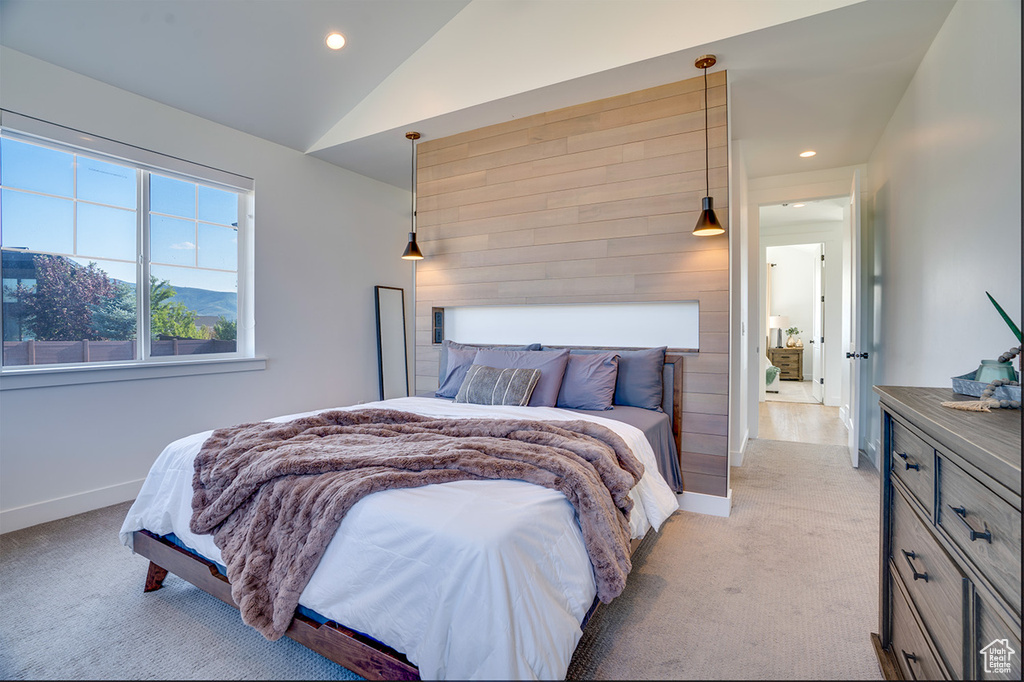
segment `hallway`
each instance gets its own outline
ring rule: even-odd
[[[814,398],[812,386],[812,382],[808,380],[800,381],[779,380],[774,384],[776,391],[766,391],[766,401],[777,402],[788,402],[821,404],[820,400]]]
[[[759,404],[758,423],[758,440],[776,440],[829,445],[846,445],[848,441],[848,431],[839,416],[839,408],[824,406],[818,403],[767,401]]]

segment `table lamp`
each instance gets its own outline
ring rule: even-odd
[[[782,329],[789,325],[789,321],[788,316],[770,316],[769,321],[769,327],[773,329],[778,329],[777,342],[776,347],[780,348],[783,347],[782,338]]]

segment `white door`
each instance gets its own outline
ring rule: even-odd
[[[847,335],[843,340],[844,361],[849,369],[844,368],[844,376],[848,372],[849,380],[845,382],[844,402],[847,408],[849,433],[848,438],[848,446],[852,467],[859,467],[861,411],[859,391],[865,354],[859,351],[859,336],[861,327],[859,294],[860,290],[861,239],[860,186],[859,170],[855,170],[851,189],[849,214],[849,290],[848,294],[849,316],[849,323],[846,327]]]
[[[812,380],[812,396],[818,402],[823,402],[823,336],[824,302],[823,298],[824,284],[824,259],[823,252],[824,246],[822,243],[819,247],[819,265],[813,278],[812,297],[812,327],[808,346],[811,352]]]

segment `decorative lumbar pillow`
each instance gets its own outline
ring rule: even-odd
[[[634,406],[653,410],[662,411],[664,360],[667,346],[631,351],[620,351],[614,403],[618,405]]]
[[[562,408],[592,410],[607,410],[612,409],[618,371],[619,352],[604,352],[589,354],[570,353],[557,400],[557,406]]]
[[[508,350],[541,350],[541,344],[537,343],[525,345],[506,345],[494,344],[488,345],[464,344],[444,339],[441,345],[439,360],[439,374],[438,379],[439,385],[443,384],[448,374],[448,353],[450,349],[467,350],[477,351],[483,349],[490,349],[494,348]],[[460,384],[456,384],[451,396],[445,397],[453,397]]]
[[[509,405],[524,406],[528,403],[541,375],[541,371],[537,369],[511,368],[496,368],[473,364],[468,370],[454,401],[458,403],[469,403],[485,405]]]
[[[473,363],[477,350],[452,348],[448,353],[447,370],[434,396],[441,398],[454,398],[457,394],[469,368]]]
[[[491,349],[477,351],[473,364],[499,368],[541,369],[541,376],[529,402],[529,406],[540,406],[555,407],[569,355],[569,349],[546,351],[519,351]]]

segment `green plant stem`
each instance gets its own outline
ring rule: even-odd
[[[1018,341],[1021,342],[1022,338],[1021,330],[1013,322],[1007,314],[991,295],[986,290],[986,294],[999,313],[1015,335]]]

